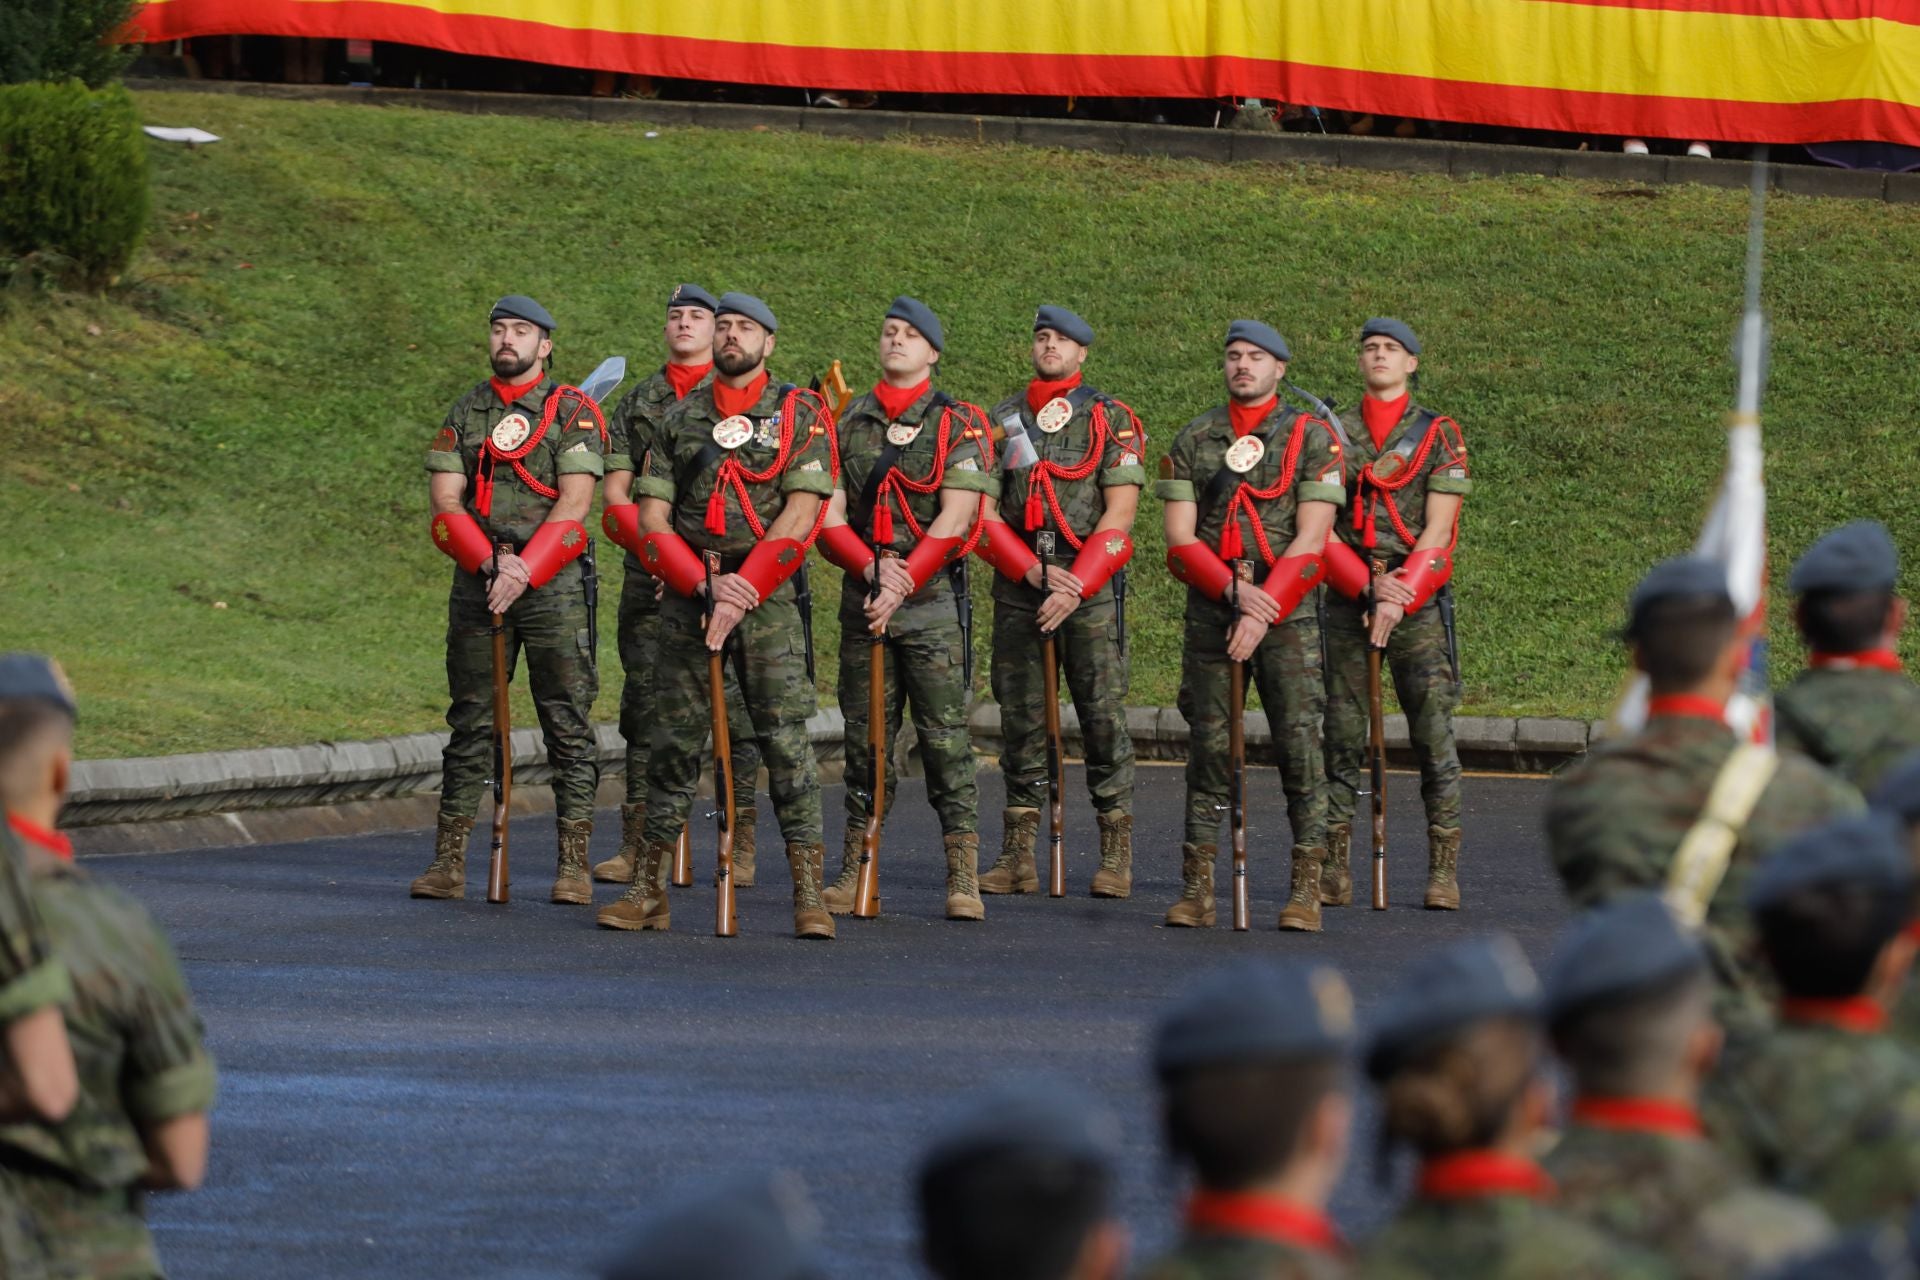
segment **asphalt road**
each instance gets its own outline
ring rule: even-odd
[[[1178,889],[1180,770],[1143,766],[1137,800],[1135,896],[1116,903],[1084,897],[1098,844],[1077,768],[1069,780],[1069,898],[990,898],[984,925],[945,922],[937,832],[920,783],[905,783],[883,854],[883,918],[841,922],[836,943],[800,943],[791,937],[790,893],[769,806],[762,813],[760,887],[740,893],[740,936],[713,938],[710,886],[677,891],[671,934],[625,934],[595,929],[590,910],[547,905],[554,837],[545,818],[517,823],[516,902],[488,907],[481,847],[464,903],[411,902],[405,886],[431,856],[428,833],[230,851],[93,859],[90,868],[137,893],[171,932],[204,1015],[221,1072],[211,1176],[201,1192],[151,1201],[162,1255],[174,1277],[583,1275],[658,1193],[691,1177],[776,1164],[803,1174],[822,1212],[832,1275],[915,1275],[909,1170],[924,1137],[970,1088],[997,1077],[1064,1076],[1114,1109],[1127,1135],[1122,1204],[1143,1253],[1167,1242],[1176,1193],[1158,1153],[1143,1053],[1151,1024],[1170,993],[1215,962],[1244,953],[1316,954],[1339,964],[1353,980],[1363,1019],[1421,951],[1480,930],[1509,929],[1540,960],[1566,913],[1536,837],[1544,784],[1517,778],[1469,778],[1463,883],[1467,909],[1453,916],[1420,910],[1425,836],[1413,777],[1393,776],[1390,835],[1397,906],[1372,913],[1361,867],[1353,907],[1330,912],[1322,935],[1279,934],[1273,927],[1287,884],[1284,810],[1271,769],[1251,779],[1253,933],[1214,931],[1165,930],[1159,919]],[[1365,1235],[1397,1194],[1376,1178],[1369,1108],[1335,1210],[1350,1235]],[[986,863],[998,847],[999,780],[981,774]],[[618,814],[601,814],[596,857],[618,845]],[[697,824],[696,866],[710,867],[711,836]],[[828,831],[838,835],[841,792],[827,792]]]

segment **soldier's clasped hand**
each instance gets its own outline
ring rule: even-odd
[[[1414,603],[1416,596],[1412,588],[1397,575],[1386,574],[1375,576],[1371,582],[1377,599],[1403,608]]]
[[[1082,601],[1078,589],[1068,590],[1059,584],[1050,582],[1053,589],[1037,610],[1039,628],[1043,634],[1051,634],[1077,609]]]
[[[1237,606],[1243,620],[1249,619],[1259,622],[1264,629],[1279,619],[1280,610],[1278,602],[1258,586],[1251,583],[1242,583],[1235,594]]]
[[[488,607],[492,613],[504,614],[516,602],[530,585],[530,570],[519,556],[510,554],[497,555],[495,563],[495,572],[488,589]]]
[[[1067,591],[1078,597],[1083,589],[1083,583],[1067,569],[1054,565],[1047,568],[1045,578],[1046,588],[1052,591]],[[1037,563],[1028,569],[1024,579],[1027,585],[1036,589],[1042,589],[1041,566]]]
[[[1370,630],[1370,643],[1375,648],[1384,649],[1392,632],[1406,614],[1402,605],[1382,601],[1377,601],[1372,612]],[[1375,579],[1377,585],[1383,579]]]

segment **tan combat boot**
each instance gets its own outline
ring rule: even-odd
[[[757,849],[757,811],[751,808],[737,812],[733,840],[732,858],[733,878],[736,889],[752,888],[755,884],[755,869]]]
[[[1457,879],[1457,863],[1462,834],[1461,829],[1430,826],[1428,831],[1430,852],[1429,877],[1424,904],[1427,909],[1442,910],[1458,910],[1460,906],[1460,894]]]
[[[794,886],[794,922],[796,939],[831,939],[835,937],[835,926],[832,917],[822,904],[820,888],[824,850],[820,844],[788,843],[787,855]]]
[[[1131,836],[1133,821],[1131,814],[1102,812],[1096,815],[1100,842],[1100,865],[1091,879],[1090,894],[1096,898],[1124,899],[1130,896],[1132,851]]]
[[[605,883],[630,884],[634,877],[635,857],[643,842],[646,804],[621,805],[622,833],[621,845],[615,856],[595,864],[592,869],[593,880]]]
[[[943,837],[947,869],[946,892],[946,917],[951,920],[984,920],[985,912],[978,890],[978,833],[948,834]]]
[[[1350,851],[1352,828],[1351,823],[1337,823],[1328,825],[1326,858],[1322,868],[1320,886],[1320,903],[1327,906],[1348,906],[1352,899],[1352,881],[1350,867]]]
[[[1218,852],[1217,845],[1182,843],[1182,867],[1183,889],[1181,895],[1166,913],[1165,924],[1169,927],[1212,927],[1216,920],[1214,885],[1214,870]]]
[[[1036,808],[1006,808],[1003,818],[1003,846],[996,863],[978,878],[978,888],[982,894],[1016,894],[1037,892],[1040,885],[1033,851],[1039,827],[1039,812]]]
[[[549,900],[555,904],[576,905],[590,905],[592,901],[592,887],[588,866],[588,848],[593,826],[592,818],[576,820],[558,819],[557,824],[559,846],[556,877]]]
[[[597,922],[600,927],[629,931],[648,930],[667,930],[670,926],[670,910],[667,893],[667,880],[674,852],[673,842],[643,842],[638,852],[638,868],[634,879],[622,897],[598,911]]]
[[[464,898],[464,863],[470,835],[475,823],[475,819],[452,817],[443,814],[439,817],[434,856],[426,872],[411,882],[409,895],[414,898],[435,899]]]
[[[1316,932],[1321,931],[1322,864],[1325,858],[1325,850],[1321,848],[1295,845],[1292,850],[1291,889],[1289,900],[1279,915],[1278,928],[1282,930]]]
[[[836,880],[821,890],[822,903],[831,915],[848,915],[853,908],[857,884],[859,859],[863,848],[864,832],[848,830],[843,837],[843,862]]]

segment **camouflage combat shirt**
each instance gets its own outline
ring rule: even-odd
[[[1336,521],[1336,533],[1365,557],[1399,560],[1409,554],[1425,529],[1427,494],[1432,493],[1466,496],[1473,488],[1463,437],[1454,421],[1417,405],[1410,395],[1401,416],[1377,449],[1359,408],[1347,416],[1346,482],[1349,490],[1350,516]],[[1411,538],[1402,538],[1388,510],[1389,498]],[[1375,545],[1370,549],[1365,546],[1365,531],[1370,521],[1375,532]],[[1369,472],[1399,487],[1388,491],[1373,483]],[[1419,454],[1430,433],[1434,439],[1423,458]]]
[[[846,493],[849,524],[853,523],[862,497],[874,481],[873,473],[888,445],[889,421],[875,396],[870,392],[851,400],[838,420],[841,466],[840,486]],[[980,440],[981,430],[966,411],[973,407],[948,401],[945,466],[938,474],[938,488],[963,490],[998,497],[999,479],[989,470]],[[943,410],[931,388],[911,404],[895,422],[901,426],[919,428],[911,441],[899,449],[893,468],[917,484],[935,483]],[[924,494],[899,484],[890,487],[893,499],[891,548],[904,557],[918,542],[898,508],[902,498],[923,530],[936,518],[941,501],[938,489]],[[855,530],[871,547],[875,541],[871,523]]]
[[[1920,747],[1920,686],[1902,672],[1866,667],[1828,667],[1806,670],[1774,697],[1777,742],[1782,748],[1800,752],[1842,776],[1863,792],[1870,792],[1888,767],[1909,751]]]
[[[607,419],[608,437],[604,471],[609,474],[618,471],[639,472],[655,434],[666,415],[680,401],[663,368],[644,379],[623,396]],[[624,560],[626,571],[645,575],[646,571],[635,554],[628,550]],[[695,390],[706,387],[714,378],[712,368],[695,384]]]

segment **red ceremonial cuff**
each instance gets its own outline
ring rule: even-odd
[[[1350,546],[1336,537],[1329,535],[1323,554],[1326,581],[1333,589],[1349,599],[1362,599],[1371,589],[1371,571],[1366,561]]]
[[[1443,550],[1415,551],[1395,575],[1414,592],[1415,600],[1406,607],[1406,614],[1411,615],[1425,605],[1450,579],[1453,567],[1450,553]]]
[[[875,553],[849,524],[823,526],[818,543],[824,557],[831,563],[841,568],[864,582],[869,567],[875,563]]]
[[[430,533],[435,546],[451,558],[465,571],[478,574],[494,554],[494,547],[473,516],[463,512],[436,514],[431,520]]]
[[[935,575],[956,559],[963,544],[962,538],[949,536],[937,537],[927,534],[906,557],[906,567],[912,577],[916,592],[925,588]]]
[[[804,560],[805,550],[798,541],[788,538],[764,539],[757,543],[739,569],[739,575],[755,587],[763,602],[797,570]]]
[[[1211,599],[1220,600],[1224,598],[1233,579],[1232,570],[1204,543],[1196,541],[1167,548],[1167,563],[1172,575],[1178,580],[1193,586]]]
[[[704,566],[689,544],[675,532],[652,532],[643,536],[639,553],[643,565],[650,573],[666,582],[671,589],[684,597],[693,597],[705,579]]]
[[[1309,593],[1325,576],[1325,562],[1322,554],[1309,553],[1301,555],[1282,557],[1276,561],[1262,588],[1278,602],[1280,612],[1276,623],[1287,619]]]
[[[1104,533],[1096,531],[1083,544],[1072,566],[1072,573],[1082,581],[1081,599],[1090,599],[1131,559],[1134,550],[1130,535],[1115,530]]]
[[[638,508],[636,503],[607,505],[603,513],[603,530],[610,541],[638,555],[641,544],[641,536],[638,525]]]
[[[982,559],[1005,577],[1017,582],[1024,581],[1028,571],[1039,562],[1032,551],[1003,520],[990,520],[984,522],[977,550]]]
[[[579,521],[564,520],[544,522],[519,554],[529,570],[529,586],[537,588],[547,585],[560,570],[583,552],[588,542],[584,527]]]

